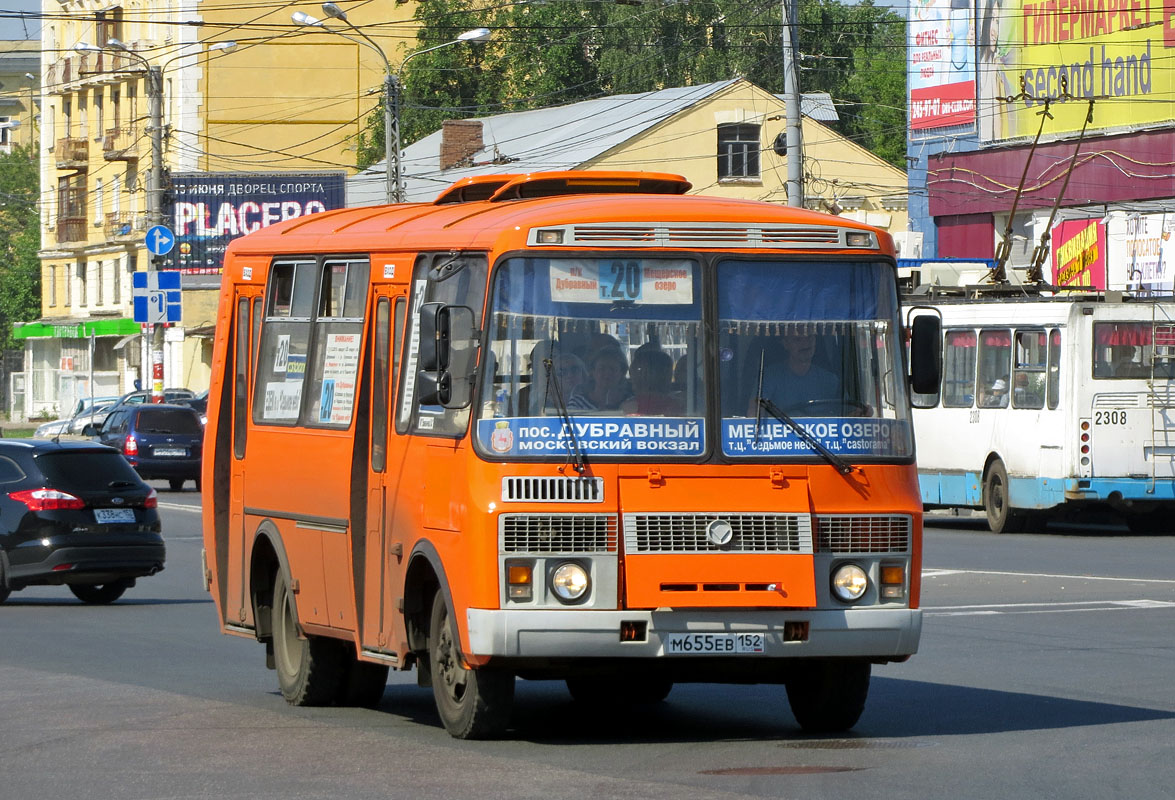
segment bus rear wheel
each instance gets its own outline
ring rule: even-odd
[[[508,725],[514,696],[515,678],[512,673],[486,668],[470,668],[461,656],[458,631],[441,592],[436,592],[430,616],[429,657],[435,703],[442,723],[451,736],[461,739],[481,739],[494,737],[504,731]]]
[[[983,490],[983,503],[989,529],[996,534],[1021,532],[1027,521],[1027,513],[1011,508],[1009,497],[1009,483],[1006,469],[1001,460],[996,460],[990,466],[984,479]]]
[[[850,660],[815,660],[794,665],[786,683],[787,698],[794,717],[804,731],[811,733],[833,733],[848,730],[857,722],[864,708],[868,692],[871,669],[870,662]]]
[[[274,582],[272,629],[273,633],[274,663],[281,693],[289,704],[297,706],[318,706],[332,704],[343,690],[345,652],[338,641],[318,636],[299,637],[296,612],[292,591],[284,571],[279,571]]]

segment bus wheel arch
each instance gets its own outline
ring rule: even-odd
[[[272,658],[272,601],[277,573],[282,570],[288,578],[290,573],[288,559],[278,530],[270,520],[264,520],[255,531],[249,564],[249,594],[252,607],[256,638],[267,645],[267,655]]]
[[[983,472],[982,494],[983,506],[989,529],[995,534],[1020,532],[1024,529],[1028,516],[1027,512],[1011,507],[1009,490],[1010,486],[1007,470],[1001,458],[993,453],[988,459]]]

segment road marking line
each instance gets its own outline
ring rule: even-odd
[[[1054,578],[1058,579],[1117,582],[1167,584],[1175,585],[1175,580],[1169,579],[1157,579],[1061,574],[980,570],[944,569],[929,568],[922,571],[923,578],[959,574],[1011,576],[1020,577]]]
[[[1135,610],[1165,608],[1175,608],[1175,602],[1151,600],[1128,600],[1124,601],[1089,601],[1069,603],[1055,603],[1049,604],[1039,603],[1009,604],[998,606],[959,606],[929,607],[924,609],[925,616],[978,616],[1069,613],[1083,611]],[[1059,606],[1070,606],[1063,609]]]
[[[199,513],[202,511],[202,507],[175,503],[158,502],[158,507],[163,509],[184,511],[189,512]]]

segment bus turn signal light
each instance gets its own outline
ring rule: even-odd
[[[904,570],[902,566],[886,566],[882,565],[880,569],[880,580],[882,597],[888,599],[894,599],[903,597],[904,577]]]
[[[507,574],[508,596],[510,600],[529,601],[533,596],[533,573],[531,565],[507,565]]]

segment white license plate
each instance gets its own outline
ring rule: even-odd
[[[189,454],[186,448],[156,448],[153,452],[155,456],[164,457],[185,457]]]
[[[665,655],[717,655],[740,654],[765,654],[764,635],[760,633],[676,633],[667,635],[663,641],[663,650]]]
[[[93,509],[97,522],[102,523],[131,523],[135,522],[135,512],[131,509]]]

